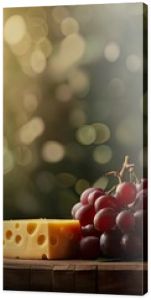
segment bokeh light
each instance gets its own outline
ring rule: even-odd
[[[74,33],[64,38],[61,44],[61,56],[67,59],[68,63],[72,65],[73,64],[79,60],[83,56],[85,49],[85,43],[84,39],[80,34]]]
[[[133,54],[132,54],[128,56],[126,60],[126,64],[127,68],[130,72],[136,72],[140,69],[141,65],[141,61],[139,57],[137,55]]]
[[[94,127],[90,125],[85,125],[81,127],[77,130],[76,135],[76,137],[78,141],[79,142],[84,145],[89,145],[93,143],[94,143],[96,137],[96,133]]]
[[[36,50],[32,52],[31,57],[31,65],[32,69],[35,73],[39,73],[38,74],[43,72],[46,66],[46,60],[45,56],[43,52],[39,50]]]
[[[36,73],[34,71],[32,68],[31,63],[31,51],[29,51],[22,56],[18,58],[18,60],[20,64],[22,70],[24,74],[30,77],[31,78],[35,78]]]
[[[77,94],[82,94],[86,95],[86,94],[89,90],[89,78],[86,72],[85,72],[81,70],[75,69],[76,70],[71,70],[73,71],[69,73],[69,84],[71,88],[71,90]]]
[[[91,125],[94,127],[96,133],[95,144],[101,144],[109,140],[111,135],[109,127],[105,124],[101,123],[95,123]]]
[[[72,17],[68,17],[64,19],[63,20],[61,24],[61,29],[62,33],[66,36],[71,34],[73,33],[77,33],[79,30],[79,25],[77,21],[73,18]]]
[[[109,181],[108,177],[104,176],[102,176],[96,180],[93,185],[94,187],[98,187],[104,189],[104,191],[107,187]]]
[[[57,80],[61,81],[62,79],[66,79],[69,71],[72,67],[81,60],[83,56],[85,51],[85,42],[84,38],[80,35],[76,33],[75,33],[65,37],[61,42],[60,45],[58,52],[54,54],[49,62],[49,73],[53,79],[53,80]]]
[[[4,172],[5,174],[11,171],[14,167],[14,158],[11,151],[7,148],[5,148],[4,151]]]
[[[65,18],[69,16],[69,12],[67,8],[67,7],[60,6],[59,8],[59,6],[57,7],[52,8],[52,15],[55,21],[59,23],[61,23]]]
[[[44,123],[42,119],[38,117],[35,117],[32,119],[20,129],[19,135],[21,142],[28,145],[29,144],[30,144],[38,137],[43,133],[45,128]]]
[[[30,36],[27,32],[22,39],[21,40],[21,41],[16,44],[11,45],[11,49],[14,54],[18,56],[22,56],[24,55],[29,51],[32,44],[32,41]]]
[[[52,43],[47,37],[43,37],[37,42],[36,47],[38,49],[43,53],[46,58],[47,58],[52,54],[53,48]]]
[[[38,105],[38,100],[36,95],[32,93],[28,92],[28,93],[26,92],[23,99],[23,104],[27,112],[33,112],[37,109]]]
[[[7,20],[4,26],[4,37],[6,42],[11,45],[14,45],[20,42],[23,38],[26,33],[26,24],[23,17],[20,15],[14,15],[7,19]]]
[[[105,164],[109,162],[111,160],[112,156],[112,152],[111,148],[107,145],[100,145],[102,146],[98,146],[94,149],[93,156],[94,160],[98,163],[101,164]]]
[[[104,55],[106,59],[110,62],[115,62],[118,58],[120,54],[120,48],[118,44],[114,42],[109,42],[111,43],[107,44],[104,50]]]
[[[79,196],[82,192],[90,186],[88,181],[82,178],[83,179],[80,179],[76,182],[75,187],[75,189],[78,195],[79,193]]]
[[[56,141],[48,141],[43,145],[42,152],[42,156],[45,161],[51,163],[56,163],[60,161],[64,158],[65,152],[64,146],[60,143]]]

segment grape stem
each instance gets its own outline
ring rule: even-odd
[[[131,173],[132,169],[134,169],[134,164],[131,164],[128,162],[129,158],[128,156],[125,156],[124,162],[121,169],[119,173],[119,176],[122,178],[124,174],[126,169],[129,169]]]
[[[129,172],[130,182],[134,181],[132,180],[133,178],[133,173],[134,175],[133,170],[135,169],[131,168],[130,167]]]
[[[140,183],[140,181],[137,176],[134,170],[134,168],[132,172],[133,172],[133,175],[135,179],[136,183]]]
[[[128,166],[128,161],[129,157],[127,156],[126,155],[121,169],[119,172],[120,179],[121,178],[122,178],[124,174],[127,164]]]
[[[114,185],[111,189],[107,191],[107,195],[108,193],[109,195],[113,193],[112,192],[116,189],[116,185]]]
[[[130,164],[129,161],[128,163],[129,157],[126,155],[121,169],[118,171],[111,171],[106,173],[105,175],[109,176],[112,175],[118,178],[120,184],[121,182],[122,184],[122,179],[124,175],[126,169],[130,170],[130,173],[133,169],[134,171],[134,164]]]
[[[105,173],[105,176],[113,176],[117,178],[118,180],[118,184],[121,184],[122,182],[125,171],[128,170],[129,172],[129,178],[130,182],[136,181],[135,182],[135,183],[139,183],[140,182],[137,176],[136,175],[135,171],[134,169],[135,165],[131,163],[129,163],[129,157],[127,154],[124,159],[124,161],[120,170],[118,171],[112,171]],[[107,194],[112,194],[112,191],[113,193],[117,186],[118,185],[114,185],[111,189],[107,191]]]

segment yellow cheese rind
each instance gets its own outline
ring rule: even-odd
[[[4,252],[4,257],[11,258],[34,259],[59,259],[70,258],[75,257],[79,239],[81,235],[81,231],[79,221],[73,220],[60,220],[38,219],[33,219],[31,220],[22,220],[4,221]]]

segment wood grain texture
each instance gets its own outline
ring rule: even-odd
[[[4,268],[3,276],[4,288],[6,290],[13,290],[26,291],[30,290],[30,268]]]
[[[86,293],[95,293],[96,291],[97,273],[97,267],[94,265],[84,265],[76,264],[75,269],[75,292]]]
[[[139,262],[109,262],[77,260],[26,260],[4,259],[4,290],[15,290],[44,291],[86,293],[116,294],[142,295],[147,292],[147,263]]]
[[[115,270],[111,271],[105,270],[106,271],[99,270],[98,275],[98,292],[104,294],[112,294],[114,290],[114,294],[121,294],[130,295],[128,294],[135,295],[143,295],[145,292],[144,284],[143,279],[143,272],[141,271],[136,271],[132,270],[130,271],[126,270],[126,271],[123,270],[119,271]]]
[[[53,289],[54,292],[61,292],[59,291],[66,292],[73,292],[75,291],[74,280],[75,268],[74,266],[69,264],[69,261],[68,264],[64,265],[58,265],[54,266],[53,271],[52,281]]]
[[[52,280],[52,268],[50,267],[45,267],[45,268],[37,266],[31,266],[30,271],[30,290],[35,291],[53,291]]]

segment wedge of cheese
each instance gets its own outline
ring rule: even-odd
[[[4,233],[4,257],[9,258],[34,259],[61,259],[72,258],[76,257],[78,247],[78,243],[81,236],[81,231],[79,221],[73,220],[61,220],[39,219],[34,219],[30,220],[22,220],[4,221],[4,227],[3,225]]]

